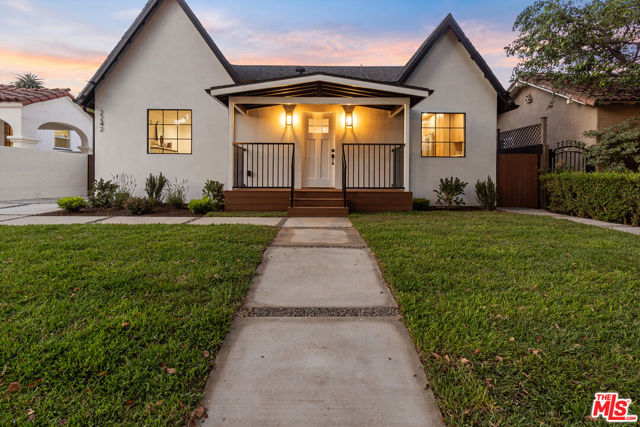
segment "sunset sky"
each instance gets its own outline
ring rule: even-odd
[[[516,15],[531,1],[511,0],[488,0],[482,1],[460,0],[403,0],[390,1],[368,0],[282,1],[248,0],[237,2],[210,0],[188,0],[189,4],[230,62],[237,64],[350,65],[403,65],[440,21],[451,12],[504,85],[508,83],[515,59],[506,57],[503,47],[515,37],[511,28]],[[33,72],[42,77],[47,87],[69,87],[77,95],[144,6],[146,0],[0,0],[0,84],[14,81],[16,73]]]

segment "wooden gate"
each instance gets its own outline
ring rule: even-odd
[[[497,175],[498,200],[500,206],[507,207],[519,207],[538,208],[538,174],[539,154],[498,154]]]
[[[498,205],[505,207],[520,207],[537,208],[539,204],[538,173],[541,165],[541,156],[543,151],[544,129],[541,123],[498,133],[497,187],[498,191]]]

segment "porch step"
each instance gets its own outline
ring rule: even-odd
[[[342,198],[342,191],[334,189],[300,189],[295,191],[294,197],[297,198]]]
[[[349,208],[339,207],[295,207],[288,209],[288,216],[291,217],[347,217],[349,212]]]
[[[344,207],[344,200],[341,198],[315,198],[317,197],[310,198],[294,197],[295,207]]]

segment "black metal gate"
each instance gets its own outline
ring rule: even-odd
[[[549,166],[550,170],[569,170],[581,172],[590,172],[596,169],[587,164],[587,150],[584,143],[580,141],[561,141],[556,148],[549,150]]]

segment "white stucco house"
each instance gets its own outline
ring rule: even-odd
[[[85,196],[87,191],[93,142],[93,117],[77,104],[68,89],[24,89],[6,85],[0,85],[0,201],[42,198],[55,198],[74,195]]]
[[[8,85],[0,85],[0,140],[5,147],[11,147],[44,150],[74,151],[88,153],[92,150],[93,136],[93,121],[91,116],[75,103],[69,89],[30,89],[18,88]]]
[[[80,95],[78,102],[95,110],[95,176],[107,178],[120,172],[134,175],[141,189],[149,172],[189,181],[190,197],[198,197],[205,180],[214,179],[225,183],[228,210],[288,209],[291,215],[341,214],[350,211],[410,209],[412,197],[433,198],[441,177],[456,176],[472,184],[478,179],[495,178],[497,114],[510,106],[509,96],[451,15],[447,16],[405,66],[297,66],[233,65],[225,58],[184,0],[151,0]],[[465,198],[468,205],[477,204],[470,184]]]

